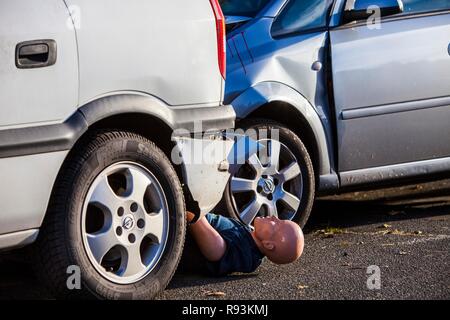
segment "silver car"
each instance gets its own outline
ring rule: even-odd
[[[279,141],[268,145],[272,152],[269,160],[265,162],[255,156],[233,176],[225,195],[229,211],[249,223],[258,215],[277,215],[282,218],[295,220],[302,225],[306,224],[314,199],[314,194],[336,193],[351,189],[372,188],[376,186],[438,176],[450,171],[450,0],[445,0],[223,0],[221,4],[227,20],[227,76],[225,102],[233,105],[241,127],[256,129],[256,134],[267,129],[279,129]]]
[[[166,286],[176,269],[184,245],[186,207],[200,215],[212,209],[220,199],[229,177],[226,158],[216,163],[203,164],[187,161],[194,141],[205,147],[212,143],[229,151],[233,144],[219,131],[234,127],[235,114],[232,108],[223,104],[225,65],[225,36],[224,19],[217,0],[132,0],[122,1],[100,0],[0,0],[0,7],[0,203],[0,250],[8,250],[34,243],[33,262],[42,278],[56,297],[92,297],[118,299],[151,299]],[[208,139],[192,138],[191,133],[209,132]],[[173,153],[182,157],[175,162]]]

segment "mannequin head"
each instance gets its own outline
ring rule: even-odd
[[[277,264],[287,264],[295,261],[302,255],[304,244],[304,238],[301,228],[294,222],[286,220],[281,220],[275,217],[264,217],[266,218],[257,217],[254,222],[254,229],[252,236],[261,252],[266,255],[268,259]]]

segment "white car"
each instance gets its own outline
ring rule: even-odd
[[[213,141],[229,149],[229,141],[222,139],[221,130],[234,127],[235,113],[231,107],[223,105],[225,65],[224,19],[217,0],[132,0],[122,1],[100,0],[1,0],[0,5],[0,123],[0,249],[8,250],[34,243],[35,260],[41,277],[57,297],[89,297],[123,299],[150,299],[166,287],[176,269],[184,244],[186,206],[200,215],[204,214],[220,200],[229,176],[226,160],[208,165],[192,166],[186,162],[172,164],[171,155],[177,144],[183,160],[194,140],[189,137],[172,135],[177,128],[189,133],[208,131],[210,135],[206,143]],[[81,289],[69,280],[79,272]],[[201,121],[202,130],[193,125],[196,121]]]

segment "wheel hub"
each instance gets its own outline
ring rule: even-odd
[[[122,224],[123,229],[129,231],[133,229],[135,224],[135,220],[133,216],[133,215],[130,214],[123,219]]]
[[[275,184],[274,179],[270,176],[269,176],[265,178],[261,178],[259,181],[259,186],[261,186],[262,193],[265,195],[268,195],[274,193],[276,187]]]

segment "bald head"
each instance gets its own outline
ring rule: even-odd
[[[300,227],[295,223],[291,221],[284,221],[280,225],[278,232],[274,235],[274,250],[270,250],[267,254],[267,257],[273,262],[277,264],[284,264],[291,263],[297,260],[302,255],[304,244],[304,239],[302,231]]]
[[[297,260],[302,254],[304,246],[304,239],[302,230],[297,224],[291,221],[281,220],[273,217],[255,221],[255,227],[254,238],[259,248],[268,258],[268,259],[277,264],[284,264],[291,263]]]

